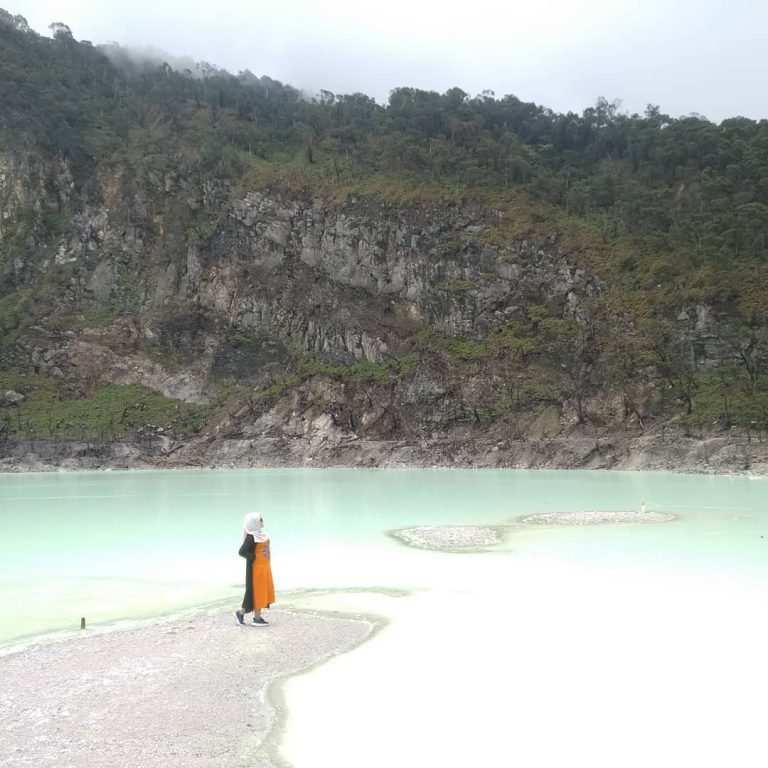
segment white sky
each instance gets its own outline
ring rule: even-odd
[[[384,102],[391,88],[404,85],[443,91],[456,85],[473,95],[490,88],[500,95],[511,93],[561,111],[585,109],[601,96],[621,99],[627,111],[642,111],[647,103],[659,104],[666,113],[677,115],[698,112],[716,121],[733,115],[768,118],[768,0],[479,0],[459,2],[428,0],[295,0],[288,2],[241,0],[201,5],[170,0],[0,0],[11,13],[20,13],[42,34],[52,20],[68,23],[77,39],[159,48],[178,56],[188,55],[235,72],[247,68],[313,92],[323,88],[338,93],[362,91]]]

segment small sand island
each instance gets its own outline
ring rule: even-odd
[[[556,513],[542,513],[524,516],[517,519],[518,523],[525,525],[560,526],[574,526],[607,524],[630,523],[637,524],[670,522],[676,519],[675,515],[667,512],[653,511],[635,511],[631,510],[611,511],[594,510],[592,511],[583,511]]]
[[[405,528],[391,531],[391,535],[406,545],[418,548],[450,552],[457,552],[478,551],[499,544],[502,539],[500,529],[496,527],[468,525],[464,526],[424,526]]]
[[[638,511],[627,510],[617,511],[577,511],[557,513],[542,513],[527,515],[515,519],[512,524],[493,526],[464,525],[460,526],[423,526],[404,528],[390,531],[390,535],[402,543],[415,548],[446,552],[479,552],[502,543],[505,533],[521,526],[578,526],[627,523],[642,524],[670,522],[677,519],[675,514],[659,511],[648,511],[643,507]]]

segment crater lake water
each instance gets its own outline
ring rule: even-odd
[[[390,623],[366,645],[284,685],[288,716],[282,754],[295,765],[358,765],[364,752],[367,766],[390,765],[407,751],[409,764],[506,765],[518,758],[527,766],[578,764],[573,755],[590,755],[590,765],[763,765],[761,710],[753,700],[768,684],[764,661],[768,630],[764,616],[768,590],[768,481],[758,478],[639,473],[437,470],[225,470],[0,475],[0,643],[8,645],[30,637],[78,627],[81,615],[93,626],[157,616],[208,603],[238,604],[242,593],[243,562],[237,555],[244,513],[262,511],[273,542],[273,566],[277,590],[308,606],[386,615]],[[501,544],[484,553],[453,554],[408,548],[387,533],[393,529],[417,525],[508,524],[530,513],[638,509],[643,501],[650,510],[675,513],[674,523],[566,527],[513,527]],[[406,598],[386,594],[393,589],[406,591]],[[343,590],[317,596],[314,590]]]
[[[611,473],[551,471],[391,470],[227,470],[223,471],[149,471],[0,475],[0,642],[49,631],[78,627],[81,615],[91,624],[129,618],[142,618],[229,597],[236,602],[241,592],[243,561],[235,555],[240,542],[242,516],[251,510],[261,511],[272,536],[278,589],[366,587],[430,588],[429,553],[410,550],[385,535],[388,530],[414,525],[503,524],[530,512],[637,509],[644,500],[649,509],[674,512],[681,518],[675,523],[643,526],[613,525],[518,530],[504,545],[508,558],[583,560],[595,563],[719,569],[724,573],[766,573],[768,544],[768,480],[654,473]]]

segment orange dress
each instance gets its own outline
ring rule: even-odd
[[[256,542],[252,570],[253,604],[254,609],[268,608],[275,600],[275,594],[270,561],[268,557],[270,542]]]

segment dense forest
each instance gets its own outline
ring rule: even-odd
[[[0,129],[6,141],[18,137],[74,159],[85,172],[91,159],[118,150],[133,127],[161,123],[199,144],[203,162],[223,173],[240,174],[248,157],[318,166],[316,171],[337,182],[377,173],[403,174],[460,188],[522,186],[537,197],[592,220],[608,238],[637,236],[650,248],[682,251],[692,263],[726,266],[748,259],[768,259],[768,122],[736,117],[716,125],[699,116],[671,118],[650,104],[643,115],[621,113],[617,103],[601,99],[581,114],[561,114],[510,95],[499,98],[489,91],[474,97],[455,87],[443,94],[409,88],[396,88],[383,106],[363,94],[337,95],[323,90],[313,99],[290,87],[244,70],[235,76],[204,63],[184,72],[142,61],[116,46],[97,46],[75,41],[66,25],[54,25],[54,40],[35,35],[21,18],[2,12],[0,63],[2,67]],[[204,125],[197,118],[202,107],[208,116]]]
[[[626,320],[621,344],[602,343],[600,358],[607,379],[620,387],[650,365],[674,392],[681,414],[693,416],[696,402],[707,423],[768,426],[768,392],[763,378],[768,354],[768,121],[735,117],[716,124],[700,116],[672,117],[650,104],[643,114],[625,114],[618,103],[602,99],[582,113],[559,113],[511,95],[468,94],[457,88],[440,93],[404,87],[393,90],[386,105],[361,94],[306,93],[247,70],[234,75],[204,63],[183,70],[143,59],[116,45],[99,46],[76,40],[66,24],[51,24],[51,39],[32,32],[23,18],[0,10],[0,149],[40,151],[67,160],[77,186],[87,191],[97,165],[124,163],[159,174],[183,156],[195,171],[246,186],[255,179],[279,188],[321,190],[331,195],[353,191],[440,200],[477,200],[492,208],[523,194],[531,230],[571,232],[574,248],[589,251],[594,266],[609,285],[606,327],[616,327],[616,316]],[[730,361],[711,370],[697,369],[696,354],[678,348],[673,317],[688,303],[705,303],[721,317],[721,344],[731,350]],[[23,288],[30,276],[13,266],[15,253],[34,231],[41,237],[54,236],[68,210],[24,217],[0,241],[0,301]],[[563,338],[582,348],[597,337],[552,324],[550,337],[531,315],[520,328],[554,350]],[[479,341],[464,339],[464,357],[472,357]]]

